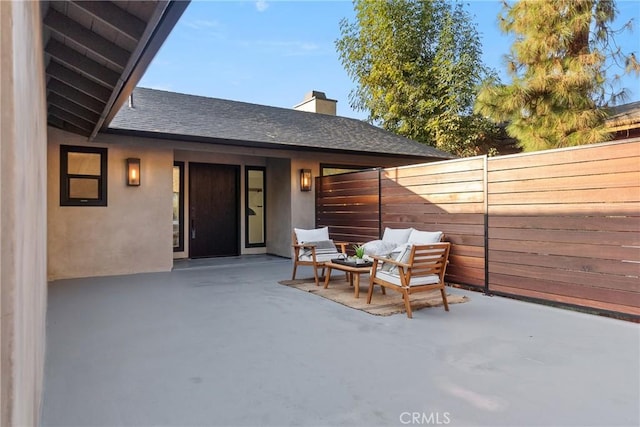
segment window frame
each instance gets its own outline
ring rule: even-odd
[[[108,198],[107,199],[108,177],[108,149],[101,147],[73,146],[68,145],[60,145],[60,206],[107,206]],[[70,153],[83,153],[96,154],[100,155],[100,175],[68,174],[68,159]],[[74,198],[70,197],[70,179],[96,179],[98,182],[98,196],[96,199],[82,198]]]
[[[245,229],[245,248],[266,247],[267,235],[266,222],[266,194],[267,190],[266,179],[266,167],[262,166],[245,166],[245,207],[244,211]],[[263,242],[259,243],[249,243],[250,230],[249,221],[250,216],[249,213],[249,195],[250,191],[249,182],[249,171],[261,171],[263,180],[262,185],[262,213],[263,217],[262,220]]]
[[[173,252],[184,252],[184,240],[185,236],[184,229],[184,216],[185,184],[184,180],[185,178],[185,161],[174,161],[173,167],[179,167],[179,180],[180,178],[179,188],[178,205],[179,203],[178,212],[178,225],[179,229],[178,242],[178,246],[173,246]]]

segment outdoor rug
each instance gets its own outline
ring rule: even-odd
[[[399,313],[406,313],[404,302],[400,293],[388,289],[385,296],[381,293],[380,286],[376,286],[370,305],[366,303],[369,282],[361,283],[359,299],[355,298],[353,289],[347,281],[333,280],[329,283],[329,289],[324,289],[324,280],[320,281],[320,286],[316,286],[313,278],[306,279],[284,280],[278,283],[311,293],[339,303],[351,308],[357,309],[374,315],[387,316]],[[439,289],[428,292],[422,292],[410,296],[412,311],[416,311],[428,307],[442,307],[443,303]],[[455,304],[467,302],[469,298],[465,296],[447,294],[447,300],[449,304]]]

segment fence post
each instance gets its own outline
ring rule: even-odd
[[[484,292],[486,295],[490,295],[489,282],[489,226],[488,219],[489,221],[488,206],[488,155],[483,155],[483,176],[484,206],[484,282],[485,280],[484,288]]]

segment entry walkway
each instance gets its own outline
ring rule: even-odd
[[[453,305],[448,313],[440,307],[416,311],[412,320],[401,314],[380,318],[277,283],[291,276],[291,260],[266,256],[180,262],[172,272],[57,281],[50,284],[47,324],[47,351],[42,422],[43,426],[391,426],[436,424],[458,426],[636,426],[640,424],[640,337],[638,324],[454,289],[449,292],[469,295],[471,302]],[[302,269],[301,278],[312,273]]]

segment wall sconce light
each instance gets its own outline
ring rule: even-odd
[[[301,169],[300,172],[300,190],[304,192],[307,191],[311,191],[312,185],[311,169]]]
[[[127,186],[140,186],[140,158],[127,158],[126,161],[127,169],[126,167],[127,173]]]

